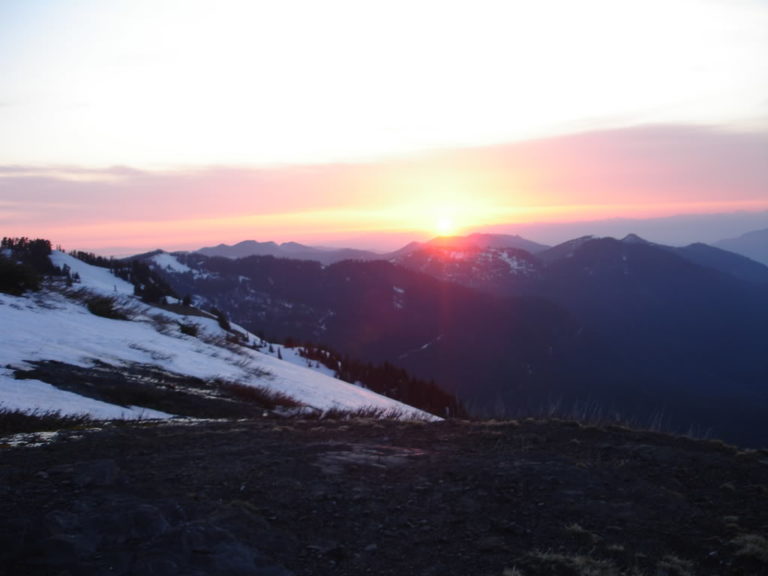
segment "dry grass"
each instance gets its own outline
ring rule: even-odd
[[[735,555],[753,559],[763,563],[768,564],[768,540],[763,536],[756,534],[741,534],[732,540],[731,543],[739,547]]]
[[[369,406],[354,409],[334,408],[314,414],[315,418],[327,420],[343,420],[364,419],[377,420],[420,421],[425,420],[429,416],[421,417],[415,414],[410,413],[398,408],[388,408]]]
[[[261,386],[254,386],[246,385],[234,382],[216,381],[215,386],[223,393],[239,401],[255,404],[268,410],[272,410],[278,407],[291,408],[297,408],[302,406],[302,403],[290,396],[281,392],[272,390]]]
[[[542,574],[546,573],[559,574],[572,574],[575,576],[624,576],[614,563],[609,560],[595,559],[587,556],[577,555],[572,556],[563,554],[548,552],[535,552],[529,556],[538,566]]]
[[[586,545],[592,545],[599,542],[603,539],[598,535],[584,528],[579,523],[573,523],[565,526],[564,530],[578,542],[578,543]]]
[[[0,409],[0,435],[7,435],[19,433],[46,431],[53,431],[63,429],[72,429],[92,425],[94,420],[86,415],[64,415],[58,411],[45,411],[39,410],[29,411]]]
[[[694,575],[692,563],[673,555],[668,555],[663,557],[657,566],[657,572],[671,576],[692,576]]]

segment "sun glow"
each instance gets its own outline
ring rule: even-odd
[[[453,219],[449,216],[440,216],[435,224],[434,231],[440,236],[451,236],[456,234],[457,228]]]

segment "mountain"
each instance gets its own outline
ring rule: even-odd
[[[413,242],[394,252],[381,254],[375,252],[350,248],[334,248],[312,247],[293,242],[278,244],[274,242],[259,242],[251,240],[241,242],[232,246],[224,244],[198,249],[197,253],[210,257],[223,257],[233,259],[244,258],[250,256],[270,256],[281,258],[316,261],[326,265],[347,260],[358,260],[363,261],[380,260],[395,261],[414,251],[460,244],[465,248],[476,250],[491,248],[515,248],[533,253],[546,249],[548,247],[525,239],[516,235],[492,234],[473,234],[468,236],[458,237],[438,237],[426,243]]]
[[[688,260],[704,267],[714,269],[739,279],[757,283],[768,284],[768,261],[762,263],[757,260],[723,249],[700,243],[696,243],[683,247],[670,249]]]
[[[768,266],[768,229],[763,229],[746,233],[738,237],[726,239],[714,243],[714,245],[719,248],[737,253],[762,263]]]
[[[689,411],[708,410],[714,429],[740,428],[745,422],[735,423],[736,414],[757,425],[757,412],[750,407],[750,402],[767,406],[768,357],[763,352],[768,349],[768,298],[764,285],[744,281],[730,274],[697,264],[679,254],[649,243],[625,242],[612,239],[593,239],[582,243],[565,257],[550,262],[533,288],[537,294],[569,310],[583,326],[583,337],[590,342],[584,349],[583,366],[576,368],[619,390],[635,389],[638,402],[660,401],[667,407],[686,404]]]
[[[412,243],[400,250],[388,255],[388,260],[397,265],[428,274],[436,278],[491,292],[500,291],[504,293],[514,291],[514,286],[537,273],[540,263],[533,255],[545,251],[547,247],[517,236],[509,235],[474,234],[467,236],[439,237],[425,243]]]
[[[348,259],[369,260],[381,258],[379,254],[373,252],[346,248],[339,249],[311,247],[293,242],[278,244],[274,242],[260,242],[249,240],[231,246],[223,244],[213,247],[202,248],[196,252],[211,257],[216,256],[234,259],[252,256],[270,256],[302,260],[310,260],[328,264]]]
[[[402,260],[421,258],[419,271],[389,262],[342,262],[324,267],[320,263],[261,257],[232,260],[192,254],[177,257],[187,273],[164,272],[167,281],[180,294],[192,294],[199,303],[221,309],[254,333],[320,343],[363,360],[393,363],[454,393],[476,414],[520,415],[558,410],[562,412],[596,411],[645,422],[660,418],[669,429],[701,429],[734,441],[757,445],[768,445],[768,391],[764,385],[768,378],[768,297],[763,285],[695,262],[699,249],[678,252],[634,238],[622,240],[586,237],[534,254],[493,249],[463,250],[464,257],[433,265],[441,277],[425,274],[423,247],[416,247]],[[467,262],[505,271],[500,278],[463,268]],[[433,245],[431,254],[451,254],[456,245]],[[513,257],[527,265],[508,266]]]
[[[583,236],[549,248],[544,247],[532,252],[519,248],[499,248],[499,242],[474,242],[468,237],[438,239],[429,243],[412,245],[390,260],[396,264],[429,274],[437,278],[461,284],[497,295],[534,294],[539,291],[541,282],[546,282],[546,268],[561,260],[572,258],[586,244],[600,240],[592,236]],[[620,241],[627,245],[640,245],[673,253],[694,264],[724,273],[738,279],[761,284],[768,284],[768,267],[743,256],[704,244],[698,243],[683,247],[674,247],[652,243],[634,234],[629,234]]]
[[[332,378],[333,372],[303,358],[298,350],[268,343],[237,326],[222,322],[222,318],[193,308],[177,305],[151,306],[133,295],[138,289],[106,268],[92,266],[65,253],[53,251],[49,260],[63,275],[49,277],[41,290],[18,295],[0,293],[0,323],[3,327],[3,343],[0,354],[0,410],[57,411],[64,415],[85,414],[98,419],[253,416],[267,409],[319,412],[335,409],[350,410],[369,409],[421,416],[425,413],[366,389]],[[171,261],[167,254],[153,253],[155,261]]]
[[[428,274],[442,280],[453,282],[473,288],[507,291],[512,289],[512,284],[536,274],[540,266],[539,260],[524,250],[511,247],[487,247],[457,242],[442,242],[425,244],[391,258],[391,262],[407,268]]]
[[[434,239],[427,243],[429,246],[438,247],[460,246],[466,248],[484,249],[489,248],[513,248],[529,252],[535,254],[550,247],[528,240],[517,235],[501,234],[484,234],[476,233],[466,236],[459,236],[439,237]]]
[[[412,242],[400,249],[391,253],[383,255],[382,259],[394,261],[415,251],[434,250],[463,250],[480,251],[491,248],[509,248],[526,251],[533,254],[546,250],[547,246],[528,240],[517,235],[499,234],[486,234],[477,233],[465,236],[443,236],[437,237],[427,242]]]
[[[742,280],[759,283],[768,284],[768,266],[743,256],[700,242],[681,247],[673,247],[649,242],[634,234],[630,234],[621,240],[626,243],[636,243],[656,246],[679,255],[689,261],[704,267],[714,269]]]
[[[320,263],[255,256],[237,260],[210,258],[197,254],[175,255],[191,271],[182,273],[159,269],[178,294],[193,294],[193,300],[202,306],[219,308],[251,330],[274,339],[292,338],[301,342],[315,342],[364,361],[393,363],[417,377],[433,379],[442,387],[485,406],[492,404],[503,390],[502,382],[516,380],[522,388],[546,389],[532,385],[541,375],[550,371],[545,360],[566,334],[567,314],[551,304],[535,299],[501,301],[491,296],[383,261],[362,262],[346,261],[324,267]]]

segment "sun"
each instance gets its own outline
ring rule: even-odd
[[[457,227],[452,217],[444,215],[437,218],[435,225],[434,230],[439,236],[450,236],[455,235],[457,231]]]

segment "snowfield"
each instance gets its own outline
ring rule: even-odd
[[[68,296],[57,290],[49,289],[19,297],[0,293],[0,409],[13,409],[46,411],[57,410],[65,414],[87,414],[98,419],[153,418],[168,418],[174,415],[134,406],[117,406],[58,389],[39,380],[15,380],[14,369],[28,369],[33,361],[58,361],[84,367],[93,366],[97,361],[119,367],[135,363],[152,366],[168,372],[209,380],[217,379],[261,387],[288,395],[305,405],[319,410],[373,408],[400,410],[404,416],[438,419],[421,411],[363,388],[334,379],[327,368],[310,369],[296,351],[273,345],[276,354],[279,349],[284,360],[247,346],[232,345],[225,342],[226,333],[213,318],[177,314],[144,304],[134,297],[132,285],[113,276],[108,270],[90,266],[65,254],[57,252],[52,255],[53,263],[60,267],[65,264],[80,275],[81,282],[74,287],[114,297],[122,309],[129,311],[130,320],[114,320],[91,314],[82,299]],[[182,334],[180,324],[196,324],[198,337]],[[252,344],[260,341],[257,337],[238,327]]]
[[[81,278],[81,286],[91,291],[107,295],[134,295],[134,286],[126,281],[113,275],[108,269],[96,267],[92,266],[65,253],[58,251],[53,251],[51,255],[51,261],[55,266],[60,267],[68,266],[73,276],[76,272]]]
[[[154,255],[151,259],[158,267],[178,273],[185,273],[192,272],[192,269],[186,265],[182,263],[172,255],[162,251],[161,253]]]

